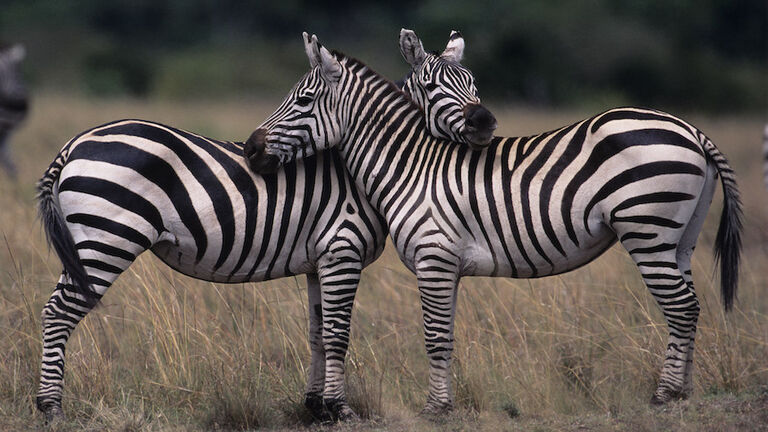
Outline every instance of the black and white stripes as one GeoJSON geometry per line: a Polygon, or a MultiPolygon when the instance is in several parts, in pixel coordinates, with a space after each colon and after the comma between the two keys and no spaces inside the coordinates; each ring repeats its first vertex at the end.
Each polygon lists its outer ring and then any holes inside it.
{"type": "Polygon", "coordinates": [[[450,372],[457,285],[460,276],[540,277],[565,272],[590,262],[618,240],[632,256],[649,290],[662,309],[671,332],[659,384],[651,402],[660,403],[688,395],[692,388],[693,344],[699,309],[691,275],[691,256],[720,175],[725,199],[715,250],[722,259],[722,294],[726,309],[730,309],[736,294],[741,222],[739,195],[730,167],[712,142],[693,126],[669,114],[640,108],[617,108],[557,130],[529,137],[496,138],[481,152],[430,136],[422,112],[389,82],[357,60],[325,51],[314,37],[305,41],[308,54],[318,62],[259,132],[262,150],[254,166],[278,164],[298,158],[309,145],[314,151],[336,146],[361,192],[385,218],[393,243],[405,265],[417,275],[422,303],[426,346],[430,363],[429,394],[425,411],[435,412],[451,408],[450,372]],[[322,97],[294,98],[295,93],[322,97]],[[301,135],[284,133],[301,129],[301,135]]]}
{"type": "Polygon", "coordinates": [[[24,81],[19,70],[19,65],[25,56],[25,48],[18,44],[10,46],[0,45],[0,165],[10,177],[16,177],[16,168],[10,156],[9,143],[11,134],[25,118],[28,110],[28,96],[24,81]]]}

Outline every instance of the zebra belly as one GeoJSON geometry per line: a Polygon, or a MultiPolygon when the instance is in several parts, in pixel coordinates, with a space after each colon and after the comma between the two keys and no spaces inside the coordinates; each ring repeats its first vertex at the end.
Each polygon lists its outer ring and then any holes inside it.
{"type": "Polygon", "coordinates": [[[579,245],[571,244],[565,248],[563,253],[548,245],[543,245],[544,256],[528,244],[524,244],[524,250],[520,250],[516,245],[513,239],[505,239],[507,248],[502,247],[501,242],[494,244],[492,253],[488,245],[475,245],[467,249],[464,256],[465,268],[464,275],[473,276],[494,276],[518,278],[536,278],[554,275],[570,271],[585,265],[598,257],[618,240],[616,235],[609,227],[602,223],[595,223],[592,231],[592,235],[582,238],[579,245]],[[509,261],[507,254],[511,257],[509,261]]]}
{"type": "Polygon", "coordinates": [[[179,272],[191,277],[212,282],[227,283],[257,282],[295,275],[308,273],[314,271],[315,265],[305,256],[300,258],[294,257],[286,271],[274,271],[285,266],[276,267],[270,272],[268,268],[270,263],[263,262],[251,267],[244,268],[232,274],[231,269],[216,268],[209,263],[195,263],[195,248],[188,248],[169,242],[161,242],[150,249],[155,255],[170,267],[179,272]]]}

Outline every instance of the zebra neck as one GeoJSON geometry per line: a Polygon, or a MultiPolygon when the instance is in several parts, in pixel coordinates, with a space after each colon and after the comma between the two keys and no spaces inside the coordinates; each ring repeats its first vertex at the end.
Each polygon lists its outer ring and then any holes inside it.
{"type": "Polygon", "coordinates": [[[346,133],[340,149],[348,169],[359,189],[365,193],[367,199],[382,215],[386,215],[386,204],[383,199],[393,190],[402,189],[405,181],[413,175],[420,175],[424,173],[404,173],[417,160],[416,153],[426,147],[443,145],[442,141],[431,136],[427,131],[423,113],[410,98],[400,91],[389,81],[368,69],[357,73],[359,80],[355,90],[348,92],[350,100],[342,102],[349,108],[346,133]]]}

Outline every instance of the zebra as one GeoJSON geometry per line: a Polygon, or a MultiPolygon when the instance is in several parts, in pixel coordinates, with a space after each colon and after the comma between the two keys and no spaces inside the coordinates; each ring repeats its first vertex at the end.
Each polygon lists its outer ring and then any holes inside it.
{"type": "Polygon", "coordinates": [[[18,66],[24,58],[26,53],[24,46],[20,44],[8,45],[0,45],[0,164],[10,178],[15,178],[17,173],[16,167],[11,158],[9,148],[9,139],[11,134],[25,118],[28,110],[28,94],[18,66]]]}
{"type": "Polygon", "coordinates": [[[636,263],[644,282],[664,312],[670,335],[660,378],[650,403],[662,404],[692,392],[693,343],[700,306],[694,290],[690,260],[719,176],[724,193],[724,205],[715,245],[715,256],[721,260],[721,294],[726,312],[732,308],[737,292],[741,223],[741,204],[734,174],[722,153],[702,132],[680,119],[659,111],[637,108],[612,109],[568,126],[530,137],[496,138],[485,148],[476,152],[465,146],[433,137],[426,131],[426,121],[420,109],[396,87],[360,61],[338,52],[332,53],[304,33],[304,42],[310,61],[317,64],[296,86],[283,104],[259,129],[261,167],[278,166],[323,149],[337,148],[359,190],[386,221],[392,242],[405,266],[416,275],[423,312],[425,343],[430,366],[428,399],[422,413],[435,414],[452,409],[450,370],[458,282],[462,276],[533,278],[563,273],[591,262],[618,240],[636,263]],[[306,99],[293,100],[298,92],[306,99]]]}
{"type": "MultiPolygon", "coordinates": [[[[264,138],[255,133],[243,143],[216,140],[153,122],[138,120],[119,120],[80,133],[63,147],[38,184],[39,211],[48,239],[65,267],[53,293],[43,309],[43,353],[37,405],[49,422],[63,417],[61,402],[63,387],[64,347],[73,330],[137,256],[148,249],[175,270],[200,279],[226,283],[261,281],[291,275],[308,274],[309,341],[312,355],[304,403],[316,418],[353,419],[357,417],[346,401],[344,386],[344,361],[349,339],[349,321],[361,270],[382,254],[386,238],[385,222],[358,192],[336,151],[320,153],[268,175],[252,174],[263,167],[252,165],[259,155],[256,144],[264,138]]],[[[437,120],[433,124],[445,132],[460,126],[437,120]]],[[[457,94],[456,103],[465,103],[457,94]]],[[[456,36],[447,45],[456,44],[456,36]]]]}

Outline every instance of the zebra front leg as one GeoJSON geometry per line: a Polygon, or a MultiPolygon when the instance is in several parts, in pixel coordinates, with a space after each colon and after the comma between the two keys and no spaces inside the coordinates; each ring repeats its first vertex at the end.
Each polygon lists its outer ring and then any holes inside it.
{"type": "Polygon", "coordinates": [[[317,274],[307,274],[308,294],[309,336],[309,342],[311,353],[311,360],[304,403],[305,407],[309,410],[314,418],[318,420],[327,420],[329,417],[324,409],[323,400],[323,395],[325,380],[325,351],[323,345],[323,327],[320,283],[317,274]]]}
{"type": "Polygon", "coordinates": [[[348,404],[345,391],[345,358],[349,342],[351,314],[362,268],[361,256],[357,248],[345,242],[342,246],[331,247],[330,252],[321,261],[318,271],[321,297],[322,335],[325,354],[325,381],[323,395],[324,404],[332,418],[344,421],[360,419],[348,404]]]}
{"type": "Polygon", "coordinates": [[[429,415],[439,414],[453,410],[453,403],[451,385],[451,363],[454,340],[453,336],[458,284],[458,264],[452,264],[450,259],[456,256],[444,257],[445,251],[441,250],[439,254],[425,254],[424,258],[418,262],[416,272],[423,313],[423,324],[426,350],[430,365],[429,376],[429,391],[426,404],[421,413],[429,415]]]}
{"type": "Polygon", "coordinates": [[[37,408],[44,413],[46,423],[49,424],[63,419],[62,402],[63,379],[65,352],[65,346],[70,336],[77,325],[92,308],[88,306],[73,291],[73,287],[70,279],[64,272],[60,278],[55,290],[43,308],[42,317],[43,346],[39,388],[36,397],[37,408]]]}

